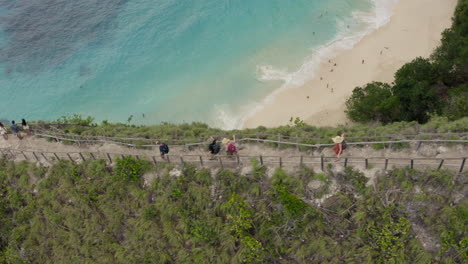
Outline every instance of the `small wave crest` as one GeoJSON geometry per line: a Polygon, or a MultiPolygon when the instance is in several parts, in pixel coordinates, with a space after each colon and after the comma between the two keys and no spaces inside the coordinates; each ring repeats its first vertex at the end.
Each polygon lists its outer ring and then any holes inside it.
{"type": "Polygon", "coordinates": [[[291,75],[287,70],[277,69],[270,65],[260,65],[262,66],[257,66],[256,74],[259,81],[282,81],[287,82],[291,79],[291,75]]]}

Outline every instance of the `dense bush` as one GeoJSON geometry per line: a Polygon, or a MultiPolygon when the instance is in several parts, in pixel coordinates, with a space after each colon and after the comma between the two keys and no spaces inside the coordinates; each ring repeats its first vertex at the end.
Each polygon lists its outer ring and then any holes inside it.
{"type": "Polygon", "coordinates": [[[387,84],[378,82],[368,83],[363,89],[359,87],[353,90],[353,95],[346,101],[347,109],[346,111],[349,118],[352,120],[360,122],[367,122],[370,120],[378,120],[385,123],[388,123],[399,119],[398,98],[394,96],[391,90],[391,86],[387,84]]]}
{"type": "Polygon", "coordinates": [[[134,182],[138,182],[145,171],[149,169],[151,165],[148,161],[144,160],[135,159],[135,158],[131,156],[127,156],[116,160],[115,174],[115,178],[126,181],[134,182]]]}
{"type": "Polygon", "coordinates": [[[468,0],[460,0],[455,13],[452,27],[444,31],[440,45],[429,59],[417,58],[401,67],[395,74],[395,80],[392,85],[377,83],[372,83],[362,87],[354,88],[352,95],[347,101],[347,115],[352,120],[361,122],[378,121],[386,123],[394,121],[417,121],[421,123],[427,122],[432,114],[436,114],[446,116],[453,120],[468,116],[468,92],[467,86],[468,76],[468,0]]]}
{"type": "MultiPolygon", "coordinates": [[[[173,164],[160,165],[153,174],[159,175],[146,185],[116,179],[115,175],[122,173],[121,168],[108,168],[103,160],[87,161],[77,165],[63,160],[47,170],[26,162],[18,164],[0,159],[0,263],[461,263],[467,260],[467,199],[458,197],[463,188],[449,171],[422,172],[406,169],[398,170],[374,177],[374,183],[368,186],[363,174],[350,169],[337,175],[332,172],[317,174],[306,168],[292,175],[278,169],[270,179],[264,167],[254,164],[252,173],[244,175],[226,169],[213,174],[208,169],[199,169],[187,164],[178,177],[172,176],[173,164]],[[308,184],[313,180],[336,185],[332,190],[326,189],[327,194],[319,204],[308,184]],[[427,244],[425,249],[418,239],[427,244]]],[[[127,163],[138,172],[130,175],[140,175],[146,165],[133,161],[127,163]]]]}

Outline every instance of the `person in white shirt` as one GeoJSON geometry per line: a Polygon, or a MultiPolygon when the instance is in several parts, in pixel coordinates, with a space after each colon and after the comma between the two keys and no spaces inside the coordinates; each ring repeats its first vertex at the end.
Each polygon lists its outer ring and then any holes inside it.
{"type": "Polygon", "coordinates": [[[2,135],[5,140],[8,140],[8,136],[7,131],[4,125],[0,122],[0,135],[2,135]]]}
{"type": "Polygon", "coordinates": [[[29,127],[26,121],[24,120],[26,119],[22,119],[22,127],[25,132],[26,132],[27,136],[31,136],[32,132],[29,127]]]}

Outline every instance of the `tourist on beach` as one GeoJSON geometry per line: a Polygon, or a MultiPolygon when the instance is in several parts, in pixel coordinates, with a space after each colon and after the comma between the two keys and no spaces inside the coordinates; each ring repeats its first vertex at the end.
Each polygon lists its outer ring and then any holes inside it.
{"type": "Polygon", "coordinates": [[[212,141],[209,146],[209,150],[211,155],[210,160],[216,159],[215,156],[216,155],[220,152],[220,146],[217,142],[217,139],[213,137],[210,137],[211,142],[212,141]]]}
{"type": "Polygon", "coordinates": [[[21,135],[19,128],[15,122],[14,120],[10,122],[13,124],[10,127],[19,139],[21,140],[24,138],[21,135]]]}
{"type": "Polygon", "coordinates": [[[166,161],[168,161],[168,160],[166,156],[169,152],[169,148],[167,144],[165,143],[161,143],[159,146],[160,154],[161,158],[166,161]]]}
{"type": "Polygon", "coordinates": [[[7,131],[4,125],[2,125],[4,124],[0,122],[0,135],[2,135],[5,140],[8,140],[8,136],[7,131]]]}
{"type": "Polygon", "coordinates": [[[27,136],[31,136],[32,133],[26,121],[24,120],[26,119],[22,119],[22,127],[25,132],[26,132],[27,136]]]}
{"type": "Polygon", "coordinates": [[[335,162],[339,161],[341,156],[343,152],[346,148],[346,143],[344,139],[344,134],[340,134],[342,135],[340,137],[339,135],[333,138],[332,139],[335,144],[333,148],[332,148],[337,156],[335,162]]]}

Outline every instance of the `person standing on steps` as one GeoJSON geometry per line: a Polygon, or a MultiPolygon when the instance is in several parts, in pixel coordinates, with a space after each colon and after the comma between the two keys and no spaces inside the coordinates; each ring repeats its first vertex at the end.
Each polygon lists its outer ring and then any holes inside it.
{"type": "Polygon", "coordinates": [[[29,127],[25,119],[22,119],[22,127],[25,132],[26,132],[27,136],[31,136],[32,132],[29,127]]]}
{"type": "Polygon", "coordinates": [[[235,135],[233,135],[233,140],[230,140],[227,144],[227,154],[231,156],[237,155],[237,149],[235,145],[236,142],[235,135]]]}
{"type": "Polygon", "coordinates": [[[0,122],[0,135],[2,135],[2,137],[6,140],[8,140],[8,134],[6,129],[4,125],[2,125],[4,124],[0,122]]]}
{"type": "Polygon", "coordinates": [[[14,120],[10,122],[12,123],[11,127],[10,127],[19,139],[21,140],[24,138],[21,135],[19,128],[15,122],[14,120]]]}
{"type": "Polygon", "coordinates": [[[166,161],[168,161],[168,160],[166,156],[169,152],[169,148],[167,144],[165,143],[161,143],[159,146],[160,154],[161,158],[166,161]]]}
{"type": "Polygon", "coordinates": [[[346,148],[346,143],[344,139],[344,133],[342,133],[340,137],[340,134],[333,138],[332,139],[335,144],[333,148],[332,148],[334,151],[337,157],[335,161],[335,162],[339,161],[341,156],[346,148]]]}
{"type": "Polygon", "coordinates": [[[212,160],[216,159],[215,156],[216,155],[220,152],[220,146],[217,142],[217,139],[213,137],[210,137],[211,142],[212,141],[209,146],[209,150],[211,155],[210,158],[210,160],[212,160]]]}

